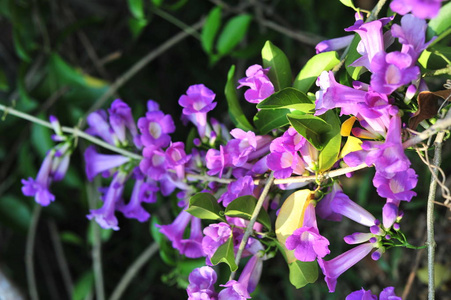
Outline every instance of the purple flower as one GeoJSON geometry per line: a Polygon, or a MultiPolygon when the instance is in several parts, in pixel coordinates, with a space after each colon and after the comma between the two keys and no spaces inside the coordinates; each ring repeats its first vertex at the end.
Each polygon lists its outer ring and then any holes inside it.
{"type": "Polygon", "coordinates": [[[86,174],[89,181],[92,181],[96,175],[120,166],[130,161],[131,158],[120,155],[112,155],[100,154],[96,151],[94,146],[92,145],[86,149],[84,154],[85,162],[86,166],[85,167],[86,174]]]}
{"type": "Polygon", "coordinates": [[[172,246],[180,252],[180,254],[183,254],[190,258],[197,258],[205,255],[204,254],[202,248],[202,236],[201,223],[199,218],[194,217],[190,214],[183,209],[173,222],[172,224],[166,225],[158,225],[160,228],[160,232],[164,234],[172,242],[172,246]],[[189,239],[183,239],[184,232],[190,222],[191,222],[191,231],[189,239]]]}
{"type": "Polygon", "coordinates": [[[94,210],[90,210],[90,214],[86,217],[91,220],[94,219],[102,228],[107,229],[119,230],[118,221],[115,215],[115,209],[117,202],[121,199],[124,187],[124,184],[128,177],[127,173],[120,171],[115,174],[111,183],[104,197],[104,203],[102,207],[94,210]]]}
{"type": "Polygon", "coordinates": [[[324,198],[319,201],[316,207],[316,212],[319,217],[326,220],[335,221],[341,221],[342,219],[342,215],[333,211],[331,205],[335,198],[345,197],[349,197],[343,193],[342,189],[337,182],[335,182],[330,192],[324,196],[324,198]]]}
{"type": "Polygon", "coordinates": [[[377,296],[372,294],[370,290],[367,291],[362,288],[361,290],[352,292],[352,293],[347,296],[345,300],[377,300],[377,296]]]}
{"type": "MultiPolygon", "coordinates": [[[[112,128],[115,134],[122,143],[126,143],[126,129],[129,130],[134,140],[140,142],[137,137],[138,133],[130,108],[126,103],[119,99],[117,99],[111,104],[111,108],[108,110],[109,116],[109,121],[112,128]]],[[[140,143],[136,146],[140,147],[140,143]]]]}
{"type": "Polygon", "coordinates": [[[320,115],[331,109],[339,107],[347,109],[347,112],[352,111],[355,116],[358,110],[357,103],[365,102],[366,91],[359,90],[337,83],[334,76],[333,72],[329,72],[323,71],[318,78],[316,84],[321,88],[316,94],[315,110],[316,109],[315,115],[320,115]]]}
{"type": "Polygon", "coordinates": [[[339,50],[347,47],[352,41],[354,37],[354,35],[350,35],[342,37],[341,37],[322,41],[316,45],[315,50],[316,48],[316,54],[322,53],[323,52],[339,50]]]}
{"type": "Polygon", "coordinates": [[[219,199],[218,200],[220,203],[221,201],[225,208],[226,207],[234,200],[239,197],[247,195],[253,195],[254,186],[253,179],[251,176],[244,176],[229,184],[227,188],[227,192],[223,193],[219,199]]]}
{"type": "Polygon", "coordinates": [[[379,173],[378,171],[375,175],[373,179],[373,183],[376,188],[378,193],[381,197],[393,199],[398,200],[410,201],[417,194],[411,190],[416,186],[418,180],[417,175],[413,169],[410,168],[405,171],[395,173],[392,178],[387,178],[379,173]]]}
{"type": "Polygon", "coordinates": [[[36,202],[42,206],[46,206],[55,200],[55,196],[50,192],[49,187],[51,183],[51,170],[54,151],[49,151],[44,159],[36,178],[36,180],[29,176],[28,180],[22,179],[21,181],[23,185],[22,189],[22,193],[26,196],[34,196],[36,202]]]}
{"type": "Polygon", "coordinates": [[[246,77],[239,80],[238,82],[240,85],[236,88],[240,88],[244,86],[248,86],[250,88],[243,94],[246,100],[251,103],[258,103],[267,98],[274,93],[274,87],[267,75],[270,68],[264,69],[260,65],[256,64],[249,67],[246,71],[246,77]]]}
{"type": "Polygon", "coordinates": [[[401,25],[393,24],[391,28],[392,35],[397,38],[402,45],[402,49],[401,52],[409,54],[412,58],[412,64],[414,64],[417,60],[422,51],[426,49],[429,45],[435,38],[431,39],[428,43],[425,43],[425,35],[427,27],[426,21],[418,18],[410,14],[404,15],[401,20],[401,25]]]}
{"type": "Polygon", "coordinates": [[[247,287],[243,284],[235,280],[230,280],[224,285],[220,285],[224,287],[225,287],[218,295],[218,300],[240,300],[251,299],[251,298],[247,290],[247,287]]]}
{"type": "Polygon", "coordinates": [[[439,12],[442,0],[393,0],[390,4],[390,8],[395,12],[404,15],[410,12],[417,17],[421,19],[431,19],[437,16],[439,12]]]}
{"type": "Polygon", "coordinates": [[[393,287],[387,287],[381,292],[379,296],[379,300],[402,300],[402,298],[397,296],[396,295],[394,291],[396,289],[393,287]]]}
{"type": "Polygon", "coordinates": [[[167,167],[168,167],[176,171],[177,175],[179,179],[184,179],[185,171],[184,165],[191,159],[191,155],[187,155],[184,149],[184,142],[176,142],[170,144],[170,146],[166,149],[165,154],[165,159],[167,167]]]}
{"type": "Polygon", "coordinates": [[[336,196],[331,202],[331,207],[334,212],[342,215],[356,222],[369,227],[374,225],[376,220],[374,216],[362,207],[353,201],[346,195],[343,193],[338,197],[336,196]]]}
{"type": "Polygon", "coordinates": [[[148,111],[145,117],[141,117],[138,121],[138,127],[142,133],[141,138],[142,144],[145,146],[165,147],[169,145],[171,139],[169,135],[175,131],[175,126],[172,117],[169,115],[164,115],[164,113],[160,111],[148,111]]]}
{"type": "Polygon", "coordinates": [[[205,235],[202,240],[202,244],[203,250],[206,255],[206,261],[207,265],[212,265],[210,260],[218,248],[228,240],[232,233],[230,226],[227,223],[221,222],[217,224],[212,224],[205,228],[204,228],[203,232],[205,235]]]}
{"type": "Polygon", "coordinates": [[[334,292],[336,285],[338,277],[361,260],[370,253],[373,248],[374,247],[372,243],[366,243],[355,247],[328,261],[319,258],[318,261],[323,273],[325,276],[325,280],[329,289],[329,292],[334,292]]]}
{"type": "Polygon", "coordinates": [[[195,300],[216,299],[217,294],[216,294],[214,286],[217,280],[217,275],[215,271],[211,267],[206,266],[197,268],[192,271],[189,276],[189,284],[187,288],[188,300],[195,300]]]}
{"type": "Polygon", "coordinates": [[[234,128],[230,133],[235,138],[231,140],[227,143],[228,154],[229,153],[232,160],[233,165],[239,167],[246,163],[248,159],[248,155],[252,152],[256,150],[257,146],[257,140],[254,132],[250,131],[246,132],[238,128],[234,128]]]}
{"type": "Polygon", "coordinates": [[[199,137],[203,138],[205,137],[207,122],[206,116],[208,112],[215,108],[217,103],[213,102],[215,98],[215,94],[203,84],[196,84],[198,85],[193,85],[188,88],[186,95],[182,95],[179,99],[179,103],[183,108],[183,115],[187,116],[192,123],[198,128],[199,137]]]}
{"type": "Polygon", "coordinates": [[[89,134],[96,136],[98,136],[108,143],[112,145],[117,145],[118,139],[110,125],[107,120],[107,113],[103,110],[99,110],[92,113],[87,116],[87,121],[89,128],[85,131],[89,134]]]}
{"type": "MultiPolygon", "coordinates": [[[[134,171],[135,179],[136,179],[135,183],[129,203],[126,205],[120,205],[117,210],[121,211],[127,218],[132,218],[136,219],[140,222],[144,222],[149,219],[150,215],[140,204],[145,200],[149,200],[149,197],[144,197],[144,193],[149,191],[149,185],[146,185],[144,181],[144,176],[139,170],[139,168],[135,168],[134,171]]],[[[151,186],[154,193],[158,191],[158,187],[154,186],[151,186]]]]}
{"type": "Polygon", "coordinates": [[[413,59],[409,54],[396,51],[391,53],[380,52],[376,54],[371,62],[371,69],[373,73],[371,77],[371,87],[377,92],[384,94],[390,94],[398,88],[419,78],[420,71],[418,66],[412,66],[413,59]]]}
{"type": "Polygon", "coordinates": [[[213,149],[209,149],[207,152],[205,157],[206,165],[209,170],[207,174],[211,176],[215,175],[219,173],[218,177],[222,177],[223,172],[224,168],[232,166],[230,156],[226,151],[226,150],[221,144],[220,146],[220,150],[213,149]]]}
{"type": "Polygon", "coordinates": [[[167,171],[166,156],[164,151],[159,148],[153,147],[145,147],[143,150],[143,154],[144,158],[140,162],[139,166],[142,172],[147,175],[154,180],[159,180],[165,175],[167,171]]]}
{"type": "Polygon", "coordinates": [[[286,246],[288,250],[294,250],[294,254],[297,259],[304,262],[313,261],[318,258],[322,258],[331,252],[328,248],[330,243],[326,238],[319,234],[316,220],[314,203],[311,200],[304,211],[302,227],[295,230],[286,240],[286,246]]]}

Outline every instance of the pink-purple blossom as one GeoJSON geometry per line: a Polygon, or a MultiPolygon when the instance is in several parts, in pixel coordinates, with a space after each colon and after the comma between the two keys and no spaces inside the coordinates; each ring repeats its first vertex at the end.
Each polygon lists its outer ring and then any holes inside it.
{"type": "Polygon", "coordinates": [[[246,77],[241,79],[237,82],[240,84],[238,87],[239,88],[246,86],[250,88],[243,94],[246,100],[251,103],[258,103],[267,98],[274,93],[274,87],[272,83],[269,79],[267,75],[269,71],[269,68],[263,69],[261,65],[256,64],[249,67],[246,71],[246,77]]]}
{"type": "Polygon", "coordinates": [[[393,0],[390,4],[390,8],[395,12],[404,15],[410,12],[417,17],[421,19],[431,19],[437,16],[439,12],[441,5],[442,0],[393,0]]]}

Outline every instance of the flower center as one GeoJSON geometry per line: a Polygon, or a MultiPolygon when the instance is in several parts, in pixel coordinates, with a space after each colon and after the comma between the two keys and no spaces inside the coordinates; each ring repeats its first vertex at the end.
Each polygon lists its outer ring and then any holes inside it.
{"type": "Polygon", "coordinates": [[[155,122],[150,122],[148,127],[150,135],[155,139],[157,139],[161,136],[162,130],[162,129],[159,123],[155,122]]]}

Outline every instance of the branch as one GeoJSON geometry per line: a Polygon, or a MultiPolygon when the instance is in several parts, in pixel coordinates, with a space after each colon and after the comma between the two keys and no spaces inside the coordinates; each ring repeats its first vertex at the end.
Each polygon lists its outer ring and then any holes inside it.
{"type": "MultiPolygon", "coordinates": [[[[80,137],[100,146],[133,159],[141,160],[143,157],[140,155],[126,150],[121,148],[116,147],[105,142],[76,128],[67,127],[63,126],[62,129],[63,132],[71,134],[75,137],[80,137]]],[[[0,104],[0,110],[5,112],[3,118],[4,118],[9,114],[16,116],[29,121],[51,129],[53,129],[52,125],[48,122],[28,114],[0,104]]]]}
{"type": "Polygon", "coordinates": [[[426,130],[411,138],[402,144],[404,148],[409,148],[434,135],[440,131],[445,130],[449,127],[451,126],[451,110],[449,110],[443,119],[438,120],[437,122],[426,130]]]}
{"type": "Polygon", "coordinates": [[[154,242],[148,246],[148,247],[136,260],[128,269],[111,295],[110,300],[117,300],[121,299],[122,294],[130,283],[133,278],[139,271],[156,252],[159,248],[158,244],[154,242]]]}
{"type": "Polygon", "coordinates": [[[25,260],[28,285],[30,297],[33,300],[38,300],[39,298],[36,284],[36,280],[34,272],[34,264],[33,259],[36,234],[38,222],[42,208],[40,204],[35,204],[33,212],[32,218],[28,232],[26,246],[25,260]]]}
{"type": "MultiPolygon", "coordinates": [[[[274,172],[272,171],[269,176],[269,177],[266,181],[265,186],[262,192],[254,209],[253,213],[244,233],[236,255],[235,261],[236,265],[239,265],[240,260],[245,247],[250,236],[253,231],[253,227],[256,221],[260,211],[274,179],[274,172]]],[[[236,271],[231,273],[230,280],[234,278],[236,271]]]]}

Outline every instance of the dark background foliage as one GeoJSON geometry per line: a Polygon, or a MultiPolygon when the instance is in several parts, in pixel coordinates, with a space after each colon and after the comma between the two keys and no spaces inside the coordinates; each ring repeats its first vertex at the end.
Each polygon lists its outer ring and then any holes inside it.
{"type": "MultiPolygon", "coordinates": [[[[354,23],[353,11],[337,1],[298,0],[294,1],[261,0],[237,1],[176,0],[118,1],[35,0],[31,1],[0,0],[0,102],[44,119],[53,114],[66,126],[76,126],[90,109],[99,105],[106,109],[114,98],[121,98],[131,106],[136,120],[144,113],[148,98],[159,102],[162,110],[176,120],[177,130],[172,140],[185,141],[189,131],[179,120],[181,109],[176,102],[191,84],[203,83],[216,93],[218,106],[211,115],[231,126],[223,93],[228,69],[233,64],[237,66],[236,77],[241,78],[248,66],[261,62],[260,51],[265,41],[270,40],[287,54],[295,76],[307,60],[315,53],[314,46],[320,40],[344,35],[343,29],[354,23]],[[214,63],[195,35],[190,35],[157,54],[157,49],[204,18],[215,5],[222,5],[222,25],[238,14],[249,14],[253,18],[240,44],[214,63]],[[129,70],[150,52],[155,54],[154,59],[128,77],[129,70]],[[109,98],[103,96],[113,90],[109,98]]],[[[75,288],[71,297],[78,299],[92,298],[95,293],[92,252],[96,231],[85,216],[89,210],[89,195],[93,185],[85,179],[81,149],[74,152],[68,174],[64,181],[51,185],[57,201],[40,210],[33,200],[21,194],[21,178],[35,177],[46,151],[53,146],[49,130],[11,116],[5,116],[0,125],[0,272],[26,296],[28,291],[25,261],[33,256],[38,293],[42,299],[70,299],[64,274],[70,274],[70,282],[75,288]],[[29,239],[30,228],[37,228],[33,252],[26,252],[29,239]],[[64,271],[64,260],[69,268],[64,271]]],[[[395,285],[399,295],[404,288],[415,263],[418,250],[392,249],[378,262],[366,259],[340,278],[336,294],[329,294],[321,276],[316,284],[297,290],[288,282],[288,270],[281,256],[265,262],[261,284],[252,299],[343,299],[345,294],[363,287],[376,291],[387,285],[395,285]]],[[[203,265],[203,260],[192,261],[177,257],[166,243],[165,251],[152,257],[134,279],[124,294],[124,299],[184,299],[187,276],[192,268],[203,265]]],[[[118,215],[121,230],[117,232],[101,231],[102,255],[105,294],[109,296],[131,264],[158,235],[151,236],[152,225],[126,219],[118,215]]],[[[410,156],[420,177],[416,198],[404,207],[406,214],[402,225],[413,245],[421,245],[425,237],[425,204],[429,179],[428,171],[412,151],[410,156]]],[[[364,170],[349,179],[343,179],[345,190],[350,197],[376,214],[380,213],[382,205],[371,184],[372,170],[364,170]]],[[[437,206],[437,223],[438,263],[445,271],[450,268],[449,212],[437,206]]],[[[331,240],[333,256],[345,250],[341,237],[355,231],[354,223],[345,221],[337,225],[324,222],[322,231],[331,240]]],[[[160,198],[157,204],[147,205],[153,219],[165,224],[172,222],[175,199],[160,198]]],[[[415,274],[410,299],[423,299],[426,285],[415,274]]],[[[449,299],[450,277],[449,273],[439,287],[439,299],[449,299]]],[[[443,165],[446,173],[450,171],[450,151],[448,142],[443,165]]],[[[242,103],[246,113],[250,116],[256,111],[251,104],[242,103]]],[[[360,1],[359,6],[370,9],[375,1],[360,1]]],[[[220,282],[226,282],[226,270],[222,268],[220,282]]],[[[419,258],[419,268],[424,267],[425,253],[419,258]]],[[[79,141],[82,150],[87,145],[79,141]]]]}

